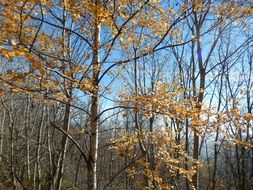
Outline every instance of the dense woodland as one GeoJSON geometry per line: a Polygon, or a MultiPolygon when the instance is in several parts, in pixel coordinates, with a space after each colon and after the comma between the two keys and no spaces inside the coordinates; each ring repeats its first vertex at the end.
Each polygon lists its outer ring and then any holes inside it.
{"type": "Polygon", "coordinates": [[[0,189],[27,190],[191,190],[253,190],[253,19],[253,2],[249,0],[0,0],[0,189]]]}

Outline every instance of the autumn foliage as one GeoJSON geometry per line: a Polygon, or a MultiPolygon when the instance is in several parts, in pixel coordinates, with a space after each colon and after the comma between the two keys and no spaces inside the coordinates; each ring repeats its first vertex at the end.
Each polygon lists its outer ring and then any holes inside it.
{"type": "Polygon", "coordinates": [[[223,0],[216,1],[208,0],[163,1],[155,0],[32,0],[0,0],[0,96],[1,100],[0,121],[0,188],[44,190],[77,189],[99,190],[106,189],[149,189],[154,190],[199,189],[228,189],[245,190],[253,187],[253,126],[252,102],[253,83],[252,24],[253,6],[251,1],[233,0],[229,1],[223,0]]]}

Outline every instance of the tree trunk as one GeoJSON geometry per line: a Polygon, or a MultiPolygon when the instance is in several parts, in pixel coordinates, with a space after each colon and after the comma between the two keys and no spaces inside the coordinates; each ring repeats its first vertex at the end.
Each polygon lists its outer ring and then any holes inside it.
{"type": "MultiPolygon", "coordinates": [[[[48,188],[49,190],[53,190],[53,165],[52,156],[51,143],[51,139],[50,128],[47,124],[46,131],[46,137],[47,149],[48,153],[47,151],[48,158],[47,156],[48,164],[48,188]]],[[[50,117],[49,108],[50,107],[46,106],[46,123],[49,123],[50,117]]]]}
{"type": "MultiPolygon", "coordinates": [[[[219,131],[220,127],[218,126],[217,125],[216,134],[214,146],[214,164],[213,168],[212,185],[213,185],[212,188],[214,190],[216,189],[216,181],[217,165],[218,156],[219,150],[218,152],[218,147],[217,143],[219,138],[219,131]]],[[[221,84],[219,92],[218,106],[217,111],[219,112],[220,110],[222,98],[223,81],[223,77],[225,68],[223,65],[222,70],[222,72],[220,78],[220,84],[221,84]]]]}
{"type": "Polygon", "coordinates": [[[41,120],[39,127],[39,129],[37,139],[37,144],[36,155],[36,159],[34,169],[34,174],[33,178],[34,182],[34,190],[41,190],[41,169],[40,162],[41,152],[42,136],[42,132],[44,124],[44,118],[46,106],[44,104],[43,106],[41,120]]]}
{"type": "MultiPolygon", "coordinates": [[[[0,136],[0,155],[4,154],[3,153],[3,149],[4,135],[4,127],[6,114],[6,110],[4,108],[3,111],[3,115],[1,119],[3,119],[1,121],[0,136]]],[[[0,165],[3,165],[1,163],[2,159],[1,155],[0,157],[0,165]]]]}
{"type": "MultiPolygon", "coordinates": [[[[56,179],[55,184],[55,190],[61,190],[62,180],[64,167],[64,163],[66,154],[68,139],[68,137],[64,134],[62,135],[61,144],[61,149],[59,158],[58,163],[57,170],[58,170],[56,179]]],[[[66,104],[65,107],[65,111],[63,125],[63,130],[67,132],[68,132],[69,128],[70,112],[70,104],[66,104]]]]}
{"type": "MultiPolygon", "coordinates": [[[[91,130],[90,137],[90,146],[88,162],[87,167],[87,175],[88,185],[87,183],[88,190],[96,190],[97,188],[97,177],[96,173],[97,161],[98,136],[98,120],[99,120],[98,116],[99,92],[99,80],[98,80],[100,69],[99,59],[100,37],[100,28],[98,18],[97,19],[98,10],[96,10],[95,17],[95,24],[94,22],[95,27],[93,40],[93,58],[92,62],[93,68],[93,88],[94,88],[91,101],[91,121],[90,126],[91,130]]],[[[100,1],[96,0],[96,5],[98,5],[100,1]]]]}
{"type": "Polygon", "coordinates": [[[31,182],[30,160],[30,135],[29,131],[30,119],[31,118],[30,113],[31,115],[30,111],[30,107],[31,101],[30,95],[28,95],[27,100],[25,120],[25,129],[26,145],[26,152],[27,168],[27,177],[29,182],[31,182]]]}
{"type": "Polygon", "coordinates": [[[88,173],[88,190],[96,190],[97,188],[96,169],[97,161],[97,157],[98,139],[98,95],[97,93],[92,97],[91,114],[91,129],[90,144],[90,148],[89,163],[87,167],[88,173]]]}
{"type": "Polygon", "coordinates": [[[10,136],[9,141],[10,145],[9,162],[10,162],[9,169],[12,186],[13,190],[17,189],[16,188],[16,183],[17,183],[15,175],[14,157],[15,156],[14,153],[15,152],[14,148],[15,144],[14,145],[15,138],[14,123],[12,109],[13,111],[13,104],[12,99],[13,95],[11,93],[10,98],[10,108],[8,108],[6,104],[2,100],[2,106],[3,104],[4,108],[7,112],[9,119],[9,130],[10,136]]]}
{"type": "MultiPolygon", "coordinates": [[[[200,23],[196,22],[195,27],[196,27],[197,43],[197,58],[199,71],[200,77],[199,90],[197,98],[196,107],[196,108],[198,111],[198,119],[200,119],[200,115],[202,104],[204,98],[205,80],[206,73],[205,71],[205,67],[203,62],[202,51],[202,46],[200,38],[201,36],[201,27],[200,23]]],[[[193,157],[195,160],[199,160],[199,137],[198,132],[195,128],[194,134],[193,157]]],[[[193,177],[193,184],[197,190],[198,188],[198,182],[199,174],[198,167],[195,163],[196,171],[196,172],[193,177]]],[[[197,21],[197,19],[194,20],[197,21]]]]}

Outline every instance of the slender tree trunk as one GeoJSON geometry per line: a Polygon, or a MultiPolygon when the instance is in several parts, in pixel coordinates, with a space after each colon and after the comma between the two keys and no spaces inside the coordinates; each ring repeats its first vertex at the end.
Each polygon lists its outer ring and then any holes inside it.
{"type": "MultiPolygon", "coordinates": [[[[50,127],[48,126],[46,128],[46,142],[47,150],[48,154],[47,152],[48,158],[47,156],[48,164],[48,188],[49,190],[53,190],[54,189],[53,182],[53,170],[52,155],[51,144],[51,140],[50,127]]],[[[50,119],[49,107],[47,105],[46,107],[46,123],[48,124],[50,119]]]]}
{"type": "MultiPolygon", "coordinates": [[[[55,186],[55,190],[60,190],[62,185],[64,166],[68,142],[68,137],[64,134],[62,134],[61,143],[61,148],[60,153],[57,164],[56,175],[55,186]]],[[[66,101],[68,101],[65,105],[65,110],[63,122],[63,130],[67,133],[69,129],[70,115],[70,107],[71,109],[70,103],[72,96],[72,89],[71,85],[68,80],[64,79],[63,83],[64,87],[65,95],[68,100],[66,101]]],[[[63,12],[62,17],[63,15],[62,21],[63,25],[62,34],[62,46],[63,55],[67,60],[67,48],[69,48],[68,40],[69,40],[66,29],[65,29],[67,21],[67,12],[65,6],[63,8],[63,12]]],[[[72,62],[68,62],[70,71],[72,62]]],[[[65,73],[67,69],[68,68],[64,68],[62,73],[65,73]]],[[[65,2],[65,0],[62,1],[65,2]]]]}
{"type": "MultiPolygon", "coordinates": [[[[137,130],[138,136],[138,141],[140,149],[142,156],[148,164],[150,164],[149,161],[148,154],[146,149],[141,139],[142,135],[142,129],[140,125],[139,118],[138,109],[138,98],[137,98],[139,93],[138,90],[138,63],[137,59],[135,59],[134,64],[134,86],[135,92],[134,92],[136,97],[135,104],[134,117],[135,129],[137,130]]],[[[149,187],[152,183],[153,179],[151,182],[146,174],[144,174],[144,185],[147,187],[149,187]]],[[[134,56],[137,57],[137,48],[134,47],[134,56]]]]}
{"type": "MultiPolygon", "coordinates": [[[[214,146],[214,161],[213,170],[212,183],[213,187],[212,185],[212,190],[215,190],[216,188],[216,178],[217,166],[218,152],[219,154],[218,150],[218,146],[217,144],[219,137],[219,128],[220,130],[219,126],[217,126],[216,133],[215,141],[214,146]]],[[[223,65],[222,70],[222,72],[220,77],[220,81],[221,87],[220,85],[219,95],[217,111],[218,111],[219,113],[221,104],[222,98],[221,100],[223,85],[223,77],[225,68],[223,65]]]]}
{"type": "Polygon", "coordinates": [[[30,121],[30,109],[31,99],[29,95],[28,94],[27,101],[26,109],[25,122],[25,129],[26,145],[26,154],[27,170],[27,177],[29,182],[31,182],[31,177],[30,160],[30,135],[29,131],[30,121]]]}
{"type": "MultiPolygon", "coordinates": [[[[189,121],[187,118],[185,124],[186,129],[185,134],[185,150],[188,155],[189,151],[189,121]]],[[[185,187],[186,185],[186,190],[190,189],[189,188],[189,179],[186,178],[185,183],[186,183],[185,187]]],[[[188,170],[188,159],[186,156],[185,161],[185,169],[188,170]]]]}
{"type": "MultiPolygon", "coordinates": [[[[61,140],[61,149],[59,158],[58,162],[57,171],[58,169],[57,176],[55,183],[55,190],[61,190],[62,180],[64,168],[64,164],[66,153],[67,148],[68,140],[67,136],[63,134],[61,140]]],[[[67,132],[68,132],[69,128],[70,112],[70,104],[66,104],[65,107],[65,111],[63,125],[63,130],[67,132]]]]}
{"type": "Polygon", "coordinates": [[[87,168],[88,170],[88,190],[96,190],[97,188],[96,169],[97,161],[97,157],[98,139],[98,93],[94,93],[92,98],[91,113],[91,129],[90,144],[90,148],[89,163],[87,168]]]}
{"type": "Polygon", "coordinates": [[[242,174],[241,179],[241,190],[246,190],[246,163],[245,158],[246,160],[245,156],[246,158],[245,153],[245,148],[243,147],[241,147],[241,176],[242,174]]]}
{"type": "MultiPolygon", "coordinates": [[[[4,135],[4,127],[6,114],[6,110],[4,108],[3,110],[3,114],[1,122],[0,135],[0,155],[4,154],[3,153],[3,149],[4,135]]],[[[0,165],[3,165],[1,163],[2,159],[1,155],[0,157],[0,165]]]]}
{"type": "MultiPolygon", "coordinates": [[[[87,183],[88,190],[96,190],[97,188],[97,177],[96,173],[97,161],[98,136],[98,123],[99,117],[98,119],[99,91],[99,80],[98,80],[100,69],[99,59],[100,37],[100,28],[98,18],[97,19],[98,10],[96,10],[95,17],[95,24],[94,22],[95,27],[93,41],[94,39],[93,46],[93,58],[92,62],[93,68],[93,83],[95,90],[93,90],[93,92],[91,101],[91,121],[90,126],[91,130],[90,137],[90,146],[88,162],[87,167],[87,175],[88,185],[87,183]]],[[[96,7],[99,3],[99,0],[96,0],[96,7]]]]}
{"type": "MultiPolygon", "coordinates": [[[[200,78],[199,89],[199,93],[198,93],[196,109],[198,110],[198,118],[199,120],[202,104],[204,98],[205,80],[206,73],[205,71],[205,67],[203,63],[202,51],[202,47],[200,38],[201,32],[201,25],[197,22],[195,25],[196,29],[197,41],[197,55],[199,70],[200,78]]],[[[194,134],[193,157],[195,160],[199,160],[199,136],[196,130],[195,129],[194,134]]],[[[193,184],[197,190],[198,188],[199,174],[198,167],[199,166],[195,165],[196,169],[196,172],[193,177],[193,184]]],[[[197,20],[198,19],[194,20],[197,21],[197,20]]]]}
{"type": "Polygon", "coordinates": [[[80,154],[77,165],[76,169],[75,178],[75,183],[74,184],[76,188],[78,185],[78,179],[80,167],[81,162],[82,158],[82,155],[80,154]]]}
{"type": "Polygon", "coordinates": [[[9,168],[10,172],[10,176],[12,184],[12,186],[13,190],[16,190],[17,181],[16,180],[15,174],[14,157],[14,149],[15,133],[13,115],[12,111],[13,109],[13,102],[12,100],[13,96],[11,93],[10,98],[10,108],[8,108],[6,104],[5,104],[3,100],[2,103],[4,107],[7,112],[9,119],[9,130],[10,136],[9,140],[10,146],[9,160],[10,164],[9,168]]]}
{"type": "Polygon", "coordinates": [[[41,169],[40,162],[41,152],[42,136],[42,132],[44,124],[44,118],[46,106],[44,104],[43,106],[41,118],[41,122],[40,122],[38,134],[37,139],[37,144],[36,155],[36,159],[34,167],[34,177],[33,175],[34,190],[41,190],[41,169]]]}

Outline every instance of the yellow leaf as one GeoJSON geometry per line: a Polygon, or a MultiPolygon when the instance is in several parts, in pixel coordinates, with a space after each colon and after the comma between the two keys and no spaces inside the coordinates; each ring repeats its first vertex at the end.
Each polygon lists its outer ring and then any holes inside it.
{"type": "Polygon", "coordinates": [[[42,67],[41,63],[37,62],[35,62],[32,64],[32,68],[33,67],[37,69],[41,68],[42,67]]]}

